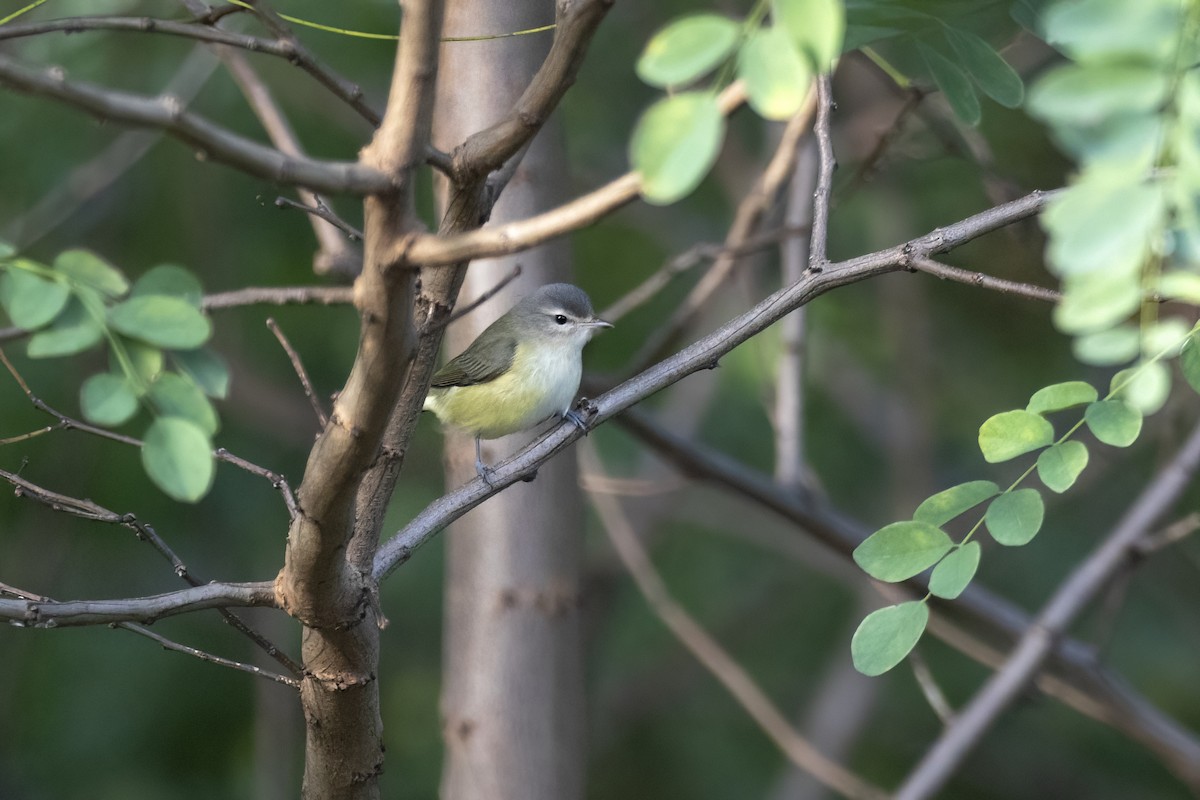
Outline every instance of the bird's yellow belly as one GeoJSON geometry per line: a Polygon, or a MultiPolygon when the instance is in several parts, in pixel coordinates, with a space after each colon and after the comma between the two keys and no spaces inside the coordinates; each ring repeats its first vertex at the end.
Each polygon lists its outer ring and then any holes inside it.
{"type": "Polygon", "coordinates": [[[433,411],[443,423],[485,439],[493,439],[530,428],[552,415],[565,413],[569,409],[579,385],[580,375],[579,356],[575,354],[573,360],[558,353],[545,353],[532,356],[519,346],[510,369],[492,381],[470,386],[458,386],[432,390],[424,407],[433,411]]]}

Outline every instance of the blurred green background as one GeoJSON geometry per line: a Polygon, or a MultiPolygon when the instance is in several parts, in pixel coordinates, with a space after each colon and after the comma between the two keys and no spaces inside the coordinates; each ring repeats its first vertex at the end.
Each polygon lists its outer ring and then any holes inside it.
{"type": "MultiPolygon", "coordinates": [[[[1107,384],[1107,374],[1075,364],[1045,305],[903,272],[835,291],[810,305],[805,419],[810,467],[833,504],[872,528],[905,515],[928,493],[970,478],[1012,479],[1014,466],[985,466],[974,444],[979,423],[1049,383],[1079,378],[1107,384]]],[[[111,629],[29,630],[0,628],[0,798],[292,797],[298,793],[302,728],[289,689],[159,649],[147,640],[111,629]]],[[[0,93],[0,234],[43,261],[70,247],[92,248],[133,277],[160,263],[181,263],[201,276],[208,291],[313,283],[311,227],[300,213],[274,207],[281,188],[199,160],[176,141],[161,140],[99,195],[57,205],[71,212],[35,241],[26,241],[30,212],[125,132],[51,102],[0,93]]],[[[674,593],[748,669],[781,708],[801,721],[847,669],[850,634],[865,611],[881,603],[854,568],[828,555],[793,527],[738,498],[667,474],[655,487],[661,522],[653,532],[654,559],[674,593]]],[[[593,562],[585,598],[591,738],[589,798],[778,797],[788,764],[753,723],[657,622],[620,568],[594,516],[586,533],[593,562]]],[[[983,124],[965,138],[934,96],[905,120],[867,180],[855,180],[856,168],[890,127],[905,99],[860,57],[849,56],[836,76],[834,138],[840,164],[829,254],[840,259],[898,243],[1029,190],[1061,185],[1069,168],[1030,119],[985,101],[983,124]]],[[[58,432],[0,448],[0,466],[58,492],[87,498],[152,524],[201,579],[273,579],[281,561],[288,517],[268,482],[222,464],[212,493],[196,507],[180,507],[149,484],[132,449],[73,432],[58,432]]],[[[298,350],[323,398],[340,388],[354,355],[358,322],[349,308],[312,306],[215,311],[215,344],[234,372],[217,443],[298,483],[317,425],[287,359],[263,322],[273,316],[298,350]]],[[[1020,797],[1171,798],[1188,794],[1142,747],[1042,696],[1030,696],[1002,720],[944,796],[983,799],[1020,797]]],[[[437,793],[441,749],[438,714],[442,553],[437,539],[385,583],[382,688],[387,748],[384,796],[423,799],[437,793]]],[[[743,113],[714,173],[693,197],[666,209],[635,204],[573,237],[576,279],[603,309],[688,246],[721,242],[736,204],[773,148],[778,131],[743,113]]],[[[1045,531],[1028,549],[984,553],[981,581],[1034,612],[1173,450],[1190,418],[1195,398],[1179,395],[1128,453],[1098,448],[1079,488],[1050,501],[1045,531]]],[[[87,523],[11,495],[0,501],[0,582],[61,599],[133,596],[179,588],[168,564],[126,529],[87,523]]],[[[1145,695],[1193,730],[1200,725],[1194,663],[1200,636],[1196,542],[1189,541],[1139,566],[1103,655],[1145,695]]],[[[618,3],[603,24],[559,116],[567,134],[573,195],[625,172],[627,133],[653,93],[635,79],[632,64],[649,33],[693,2],[618,3]]],[[[775,330],[731,353],[716,372],[684,381],[716,381],[694,438],[770,475],[773,461],[770,410],[779,345],[775,330]]],[[[85,33],[0,42],[0,51],[32,64],[62,64],[72,78],[149,94],[158,93],[195,47],[187,41],[140,34],[85,33]]],[[[881,678],[850,680],[846,696],[869,704],[846,763],[873,781],[893,786],[941,730],[908,669],[881,678]]],[[[352,160],[370,128],[300,72],[278,59],[254,58],[310,155],[352,160]]],[[[946,257],[948,262],[1005,278],[1049,285],[1040,263],[1041,235],[1032,221],[993,234],[946,257]]],[[[394,54],[391,44],[300,29],[301,39],[381,106],[394,54]]],[[[599,374],[615,374],[702,273],[696,267],[588,348],[587,365],[599,374]]],[[[18,342],[5,347],[36,394],[68,414],[77,414],[79,382],[104,366],[101,355],[31,362],[18,342]]],[[[388,519],[392,531],[442,491],[440,433],[424,420],[388,519]]],[[[692,339],[779,287],[778,254],[771,250],[740,264],[692,339]]],[[[278,10],[346,28],[389,33],[398,24],[395,4],[384,0],[346,5],[290,0],[278,10]]],[[[154,631],[237,660],[260,658],[215,612],[165,620],[154,631]]],[[[1008,20],[1002,3],[965,3],[981,32],[998,44],[1017,37],[1005,56],[1028,78],[1053,55],[1008,20]]],[[[246,135],[264,139],[231,79],[217,67],[192,107],[246,135]]],[[[987,672],[929,636],[919,649],[954,704],[966,702],[987,672]]],[[[108,13],[181,16],[171,3],[51,1],[29,19],[108,13]]],[[[592,435],[612,473],[634,476],[647,458],[630,435],[609,424],[592,435]]],[[[0,438],[48,423],[0,373],[0,438]]],[[[279,615],[247,614],[280,644],[298,651],[296,628],[279,615]]],[[[336,209],[354,223],[361,218],[356,202],[334,198],[336,209]]],[[[645,407],[670,412],[670,398],[655,397],[645,407]]],[[[23,4],[3,0],[0,17],[23,4]]]]}

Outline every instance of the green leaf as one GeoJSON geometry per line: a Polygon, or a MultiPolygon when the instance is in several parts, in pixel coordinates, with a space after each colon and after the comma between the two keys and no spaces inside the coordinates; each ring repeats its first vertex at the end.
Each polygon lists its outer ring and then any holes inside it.
{"type": "Polygon", "coordinates": [[[142,448],[142,463],[147,474],[157,486],[174,499],[187,502],[195,502],[204,496],[211,487],[215,471],[215,464],[211,442],[204,432],[191,421],[176,417],[160,417],[153,422],[147,431],[142,448]]]}
{"type": "Polygon", "coordinates": [[[205,394],[212,398],[223,399],[227,397],[230,381],[230,374],[226,362],[216,353],[206,348],[202,349],[175,351],[172,355],[178,368],[196,383],[205,394]]]}
{"type": "Polygon", "coordinates": [[[1077,2],[1048,4],[1043,13],[1044,39],[1078,60],[1103,59],[1114,57],[1138,57],[1164,63],[1166,59],[1173,58],[1183,21],[1180,17],[1184,7],[1175,2],[1112,0],[1077,0],[1077,2]]]}
{"type": "Polygon", "coordinates": [[[1157,412],[1165,404],[1171,388],[1171,376],[1166,364],[1160,361],[1153,361],[1118,372],[1113,378],[1110,385],[1110,394],[1123,400],[1143,415],[1147,416],[1157,412]]]}
{"type": "Polygon", "coordinates": [[[210,437],[218,431],[219,423],[216,411],[197,385],[188,379],[172,372],[163,372],[149,387],[147,397],[160,416],[188,419],[210,437]]]}
{"type": "Polygon", "coordinates": [[[981,480],[963,483],[937,493],[928,498],[919,505],[913,515],[915,521],[925,523],[936,527],[944,524],[999,493],[999,488],[994,482],[981,480]]]}
{"type": "Polygon", "coordinates": [[[917,48],[924,60],[934,81],[945,96],[947,101],[957,117],[967,124],[973,126],[978,124],[981,118],[980,104],[973,88],[965,73],[953,62],[934,49],[918,41],[917,48]]]}
{"type": "Polygon", "coordinates": [[[1188,338],[1181,351],[1179,361],[1181,371],[1186,381],[1195,391],[1200,392],[1200,332],[1193,332],[1188,338]]]}
{"type": "Polygon", "coordinates": [[[838,0],[772,0],[772,19],[788,33],[799,50],[811,59],[812,65],[818,73],[831,72],[834,61],[841,55],[845,30],[845,15],[842,2],[838,0]]]}
{"type": "Polygon", "coordinates": [[[1095,437],[1103,443],[1118,447],[1125,447],[1137,440],[1142,424],[1142,415],[1123,400],[1100,400],[1088,406],[1085,412],[1085,421],[1095,437]]]}
{"type": "Polygon", "coordinates": [[[182,299],[196,309],[200,309],[203,297],[203,288],[198,278],[190,271],[178,265],[165,264],[153,267],[135,281],[132,291],[132,297],[163,295],[182,299]]]}
{"type": "Polygon", "coordinates": [[[971,32],[946,25],[943,29],[947,39],[962,63],[983,92],[1002,105],[1011,108],[1019,107],[1024,97],[1024,86],[1020,77],[986,41],[971,32]]]}
{"type": "Polygon", "coordinates": [[[138,401],[137,396],[124,377],[108,373],[101,373],[89,377],[81,386],[80,401],[83,414],[86,419],[95,424],[109,427],[119,425],[129,420],[138,411],[138,401]]]}
{"type": "MultiPolygon", "coordinates": [[[[128,365],[134,375],[128,376],[144,386],[155,380],[164,369],[164,354],[162,349],[124,336],[118,336],[117,340],[128,360],[128,365]]],[[[111,373],[118,374],[124,373],[126,367],[116,357],[116,345],[110,351],[109,365],[111,373]]]]}
{"type": "Polygon", "coordinates": [[[1003,545],[1016,546],[1027,544],[1038,532],[1044,519],[1044,506],[1041,496],[1035,489],[1028,488],[1015,490],[997,497],[990,505],[985,515],[985,523],[994,540],[1003,545]]]}
{"type": "Polygon", "coordinates": [[[643,181],[642,191],[648,203],[661,205],[671,204],[691,193],[708,173],[716,159],[724,136],[725,122],[712,95],[706,92],[686,92],[659,100],[643,113],[631,139],[631,161],[635,170],[641,173],[643,181]]]}
{"type": "Polygon", "coordinates": [[[47,327],[33,334],[27,343],[27,355],[31,358],[48,358],[75,354],[91,348],[101,341],[103,334],[103,328],[87,310],[78,297],[72,297],[63,312],[47,327]]]}
{"type": "Polygon", "coordinates": [[[1089,454],[1085,445],[1077,441],[1067,441],[1052,446],[1041,453],[1037,461],[1038,474],[1043,483],[1054,492],[1061,493],[1071,487],[1088,463],[1089,454]]]}
{"type": "Polygon", "coordinates": [[[1040,415],[1024,410],[1015,410],[994,415],[983,423],[979,432],[979,445],[985,460],[991,463],[1002,462],[1048,445],[1053,441],[1054,433],[1052,425],[1040,415]]]}
{"type": "Polygon", "coordinates": [[[1085,65],[1072,64],[1053,68],[1045,73],[1030,90],[1027,106],[1031,114],[1040,119],[1055,125],[1087,127],[1101,125],[1114,116],[1155,111],[1164,102],[1168,89],[1169,74],[1159,66],[1135,62],[1111,62],[1085,65]]]}
{"type": "Polygon", "coordinates": [[[0,303],[14,325],[25,330],[35,330],[53,321],[66,306],[70,298],[70,288],[63,283],[41,277],[30,270],[19,268],[22,263],[33,264],[19,259],[0,274],[0,303]]]}
{"type": "Polygon", "coordinates": [[[955,599],[962,593],[970,582],[977,570],[981,555],[981,548],[978,542],[970,541],[956,548],[937,564],[930,576],[929,589],[933,595],[946,599],[955,599]]]}
{"type": "Polygon", "coordinates": [[[1101,366],[1109,366],[1128,362],[1137,356],[1140,348],[1140,337],[1138,329],[1131,325],[1122,325],[1117,327],[1099,331],[1078,337],[1073,341],[1073,353],[1077,359],[1084,363],[1101,366]]]}
{"type": "Polygon", "coordinates": [[[923,634],[929,618],[929,609],[923,601],[910,601],[874,611],[862,621],[852,638],[851,647],[852,658],[855,668],[861,673],[868,676],[878,676],[890,670],[902,661],[913,649],[923,634]]]}
{"type": "Polygon", "coordinates": [[[1049,201],[1041,217],[1042,225],[1051,236],[1047,254],[1056,273],[1064,276],[1117,270],[1135,277],[1152,238],[1156,237],[1166,223],[1167,208],[1165,192],[1161,184],[1145,182],[1143,173],[1126,174],[1118,172],[1090,170],[1077,182],[1049,201]]]}
{"type": "Polygon", "coordinates": [[[0,261],[9,260],[15,255],[17,251],[15,246],[8,242],[0,239],[0,261]]]}
{"type": "Polygon", "coordinates": [[[1179,351],[1189,336],[1190,326],[1177,316],[1156,320],[1143,328],[1142,352],[1149,358],[1173,358],[1179,355],[1179,351]]]}
{"type": "Polygon", "coordinates": [[[654,34],[646,45],[636,65],[636,73],[645,83],[659,87],[669,87],[693,82],[713,70],[728,57],[737,41],[740,26],[732,20],[715,14],[696,14],[679,18],[671,22],[654,34]]]}
{"type": "Polygon", "coordinates": [[[779,27],[768,27],[754,32],[740,50],[738,61],[738,76],[745,82],[749,104],[764,119],[779,120],[790,118],[801,108],[809,92],[812,79],[811,69],[793,46],[789,37],[779,27]]]}
{"type": "Polygon", "coordinates": [[[132,338],[167,349],[193,349],[203,344],[211,336],[211,323],[193,304],[182,298],[164,295],[138,295],[136,284],[133,297],[109,309],[109,324],[118,331],[132,338]]]}
{"type": "Polygon", "coordinates": [[[920,573],[934,564],[948,552],[954,544],[945,532],[930,524],[916,521],[902,521],[890,524],[872,534],[854,550],[853,557],[862,569],[876,579],[889,582],[903,581],[920,573]]]}
{"type": "Polygon", "coordinates": [[[76,284],[86,286],[113,298],[123,296],[130,288],[129,282],[121,272],[90,251],[79,249],[63,251],[56,258],[52,266],[54,270],[71,278],[76,284]]]}
{"type": "Polygon", "coordinates": [[[1052,385],[1042,388],[1033,394],[1026,408],[1027,411],[1038,414],[1045,414],[1084,405],[1093,402],[1098,398],[1098,394],[1094,387],[1084,381],[1072,381],[1052,385]]]}
{"type": "Polygon", "coordinates": [[[1114,272],[1110,273],[1092,273],[1068,276],[1062,284],[1063,297],[1052,313],[1055,326],[1067,333],[1090,333],[1113,326],[1126,320],[1138,309],[1142,301],[1140,279],[1136,273],[1114,272]]]}

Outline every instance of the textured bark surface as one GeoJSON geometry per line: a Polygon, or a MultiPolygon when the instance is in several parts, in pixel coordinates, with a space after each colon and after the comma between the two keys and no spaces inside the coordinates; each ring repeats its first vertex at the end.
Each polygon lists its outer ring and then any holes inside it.
{"type": "MultiPolygon", "coordinates": [[[[441,797],[452,800],[483,797],[568,800],[582,796],[584,779],[584,707],[578,604],[582,508],[574,459],[567,455],[543,467],[534,483],[512,486],[457,522],[449,531],[442,711],[446,748],[441,797]]],[[[434,143],[456,142],[507,114],[546,54],[549,34],[442,46],[441,95],[434,127],[434,143]]],[[[569,278],[569,244],[560,241],[515,257],[473,262],[459,300],[463,304],[494,286],[519,262],[523,274],[500,294],[451,327],[447,334],[447,353],[457,353],[518,297],[544,283],[569,278]]],[[[491,215],[492,223],[524,218],[564,199],[565,154],[553,120],[537,137],[491,215]]],[[[447,5],[447,36],[517,30],[542,25],[553,17],[553,3],[543,0],[497,3],[486,0],[464,0],[447,5]]],[[[454,487],[474,477],[474,445],[468,437],[448,436],[447,486],[454,487]]],[[[519,434],[484,444],[484,460],[495,464],[537,434],[519,434]]]]}

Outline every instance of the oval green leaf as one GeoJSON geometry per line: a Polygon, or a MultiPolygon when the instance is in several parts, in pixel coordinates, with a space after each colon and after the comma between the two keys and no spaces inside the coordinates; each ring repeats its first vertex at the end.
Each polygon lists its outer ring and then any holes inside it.
{"type": "Polygon", "coordinates": [[[30,358],[48,358],[75,354],[91,348],[101,341],[103,334],[103,328],[85,307],[78,297],[72,297],[65,309],[49,326],[33,334],[27,343],[27,353],[30,358]]]}
{"type": "Polygon", "coordinates": [[[1125,447],[1137,440],[1142,424],[1142,415],[1125,401],[1113,399],[1099,401],[1088,406],[1085,412],[1084,418],[1089,428],[1099,441],[1117,447],[1125,447]]]}
{"type": "Polygon", "coordinates": [[[1054,433],[1052,425],[1040,415],[1024,410],[1015,410],[995,415],[984,422],[979,431],[979,445],[985,459],[990,463],[1002,462],[1048,445],[1053,441],[1054,433]]]}
{"type": "Polygon", "coordinates": [[[1039,390],[1033,394],[1026,408],[1030,413],[1044,414],[1085,405],[1098,399],[1098,393],[1094,387],[1084,381],[1072,381],[1050,385],[1039,390]]]}
{"type": "Polygon", "coordinates": [[[946,599],[955,599],[963,592],[977,571],[981,555],[981,548],[978,542],[970,541],[954,549],[940,562],[935,567],[930,577],[929,590],[933,595],[946,599]]]}
{"type": "Polygon", "coordinates": [[[81,407],[84,417],[94,424],[111,427],[122,424],[132,418],[138,409],[138,400],[136,394],[123,376],[106,373],[100,373],[85,380],[81,387],[80,398],[81,407]]]}
{"type": "Polygon", "coordinates": [[[664,205],[675,202],[693,191],[708,173],[716,159],[724,136],[725,122],[712,95],[705,92],[686,92],[659,100],[642,115],[631,139],[631,161],[635,170],[641,173],[643,182],[642,191],[648,203],[664,205]]]}
{"type": "Polygon", "coordinates": [[[819,73],[832,72],[833,62],[841,55],[846,25],[843,3],[838,0],[773,0],[771,7],[773,21],[788,34],[799,51],[811,60],[811,66],[819,73]]]}
{"type": "Polygon", "coordinates": [[[949,488],[931,496],[919,505],[913,515],[913,520],[938,527],[944,524],[999,493],[999,488],[994,482],[981,480],[968,482],[949,488]]]}
{"type": "Polygon", "coordinates": [[[1037,463],[1038,474],[1043,483],[1054,492],[1062,493],[1072,486],[1087,464],[1089,456],[1086,445],[1077,441],[1067,441],[1050,447],[1040,454],[1037,463]]]}
{"type": "Polygon", "coordinates": [[[1139,276],[1135,273],[1116,272],[1092,273],[1068,276],[1062,283],[1063,297],[1052,313],[1053,322],[1062,331],[1073,334],[1089,333],[1108,328],[1126,321],[1141,306],[1142,294],[1139,276]]]}
{"type": "Polygon", "coordinates": [[[868,676],[878,676],[890,670],[898,664],[910,653],[922,636],[929,619],[929,609],[923,601],[909,601],[901,604],[886,607],[873,612],[862,621],[852,638],[851,647],[852,658],[855,668],[861,673],[868,676]]]}
{"type": "Polygon", "coordinates": [[[646,45],[636,65],[636,74],[646,83],[660,88],[690,83],[702,77],[717,67],[728,57],[737,41],[740,26],[732,20],[715,14],[696,14],[676,19],[654,34],[646,45]]]}
{"type": "Polygon", "coordinates": [[[203,288],[199,280],[192,272],[181,266],[169,264],[164,264],[153,267],[137,279],[133,285],[132,296],[144,296],[163,295],[182,299],[198,310],[201,306],[203,295],[203,288]]]}
{"type": "Polygon", "coordinates": [[[176,351],[171,355],[179,369],[195,382],[205,394],[212,398],[223,399],[227,397],[230,381],[229,369],[225,361],[216,353],[206,348],[192,350],[176,351]]]}
{"type": "Polygon", "coordinates": [[[794,47],[790,38],[779,27],[769,27],[754,32],[740,51],[738,61],[738,76],[745,82],[749,104],[764,119],[779,120],[790,118],[801,108],[809,92],[812,79],[811,68],[794,47]]]}
{"type": "Polygon", "coordinates": [[[195,502],[204,496],[211,487],[215,471],[215,464],[211,442],[202,430],[190,421],[175,417],[160,417],[153,422],[147,431],[142,448],[142,462],[147,475],[161,490],[174,499],[186,502],[195,502]]]}
{"type": "Polygon", "coordinates": [[[1122,325],[1117,327],[1086,334],[1075,339],[1072,347],[1074,356],[1083,363],[1101,366],[1109,366],[1125,363],[1137,356],[1140,348],[1140,335],[1138,329],[1131,325],[1122,325]]]}
{"type": "Polygon", "coordinates": [[[113,298],[123,296],[130,288],[129,282],[121,272],[90,251],[79,249],[63,251],[56,258],[52,266],[54,270],[67,276],[76,284],[88,287],[113,298]]]}
{"type": "Polygon", "coordinates": [[[916,521],[902,521],[890,524],[872,534],[854,550],[853,557],[862,569],[877,580],[892,582],[903,581],[920,573],[937,563],[952,547],[953,543],[945,532],[932,525],[916,521]]]}
{"type": "Polygon", "coordinates": [[[1200,392],[1200,331],[1193,331],[1185,343],[1180,354],[1179,363],[1181,371],[1186,381],[1195,391],[1200,392]]]}
{"type": "Polygon", "coordinates": [[[136,295],[111,308],[108,315],[110,325],[123,334],[150,344],[169,349],[193,349],[203,344],[211,336],[211,323],[193,304],[180,297],[161,295],[136,295]]]}
{"type": "Polygon", "coordinates": [[[1026,488],[1015,490],[999,496],[990,505],[985,516],[985,523],[993,539],[1002,545],[1017,546],[1027,544],[1039,532],[1044,516],[1044,504],[1040,495],[1035,489],[1026,488]]]}
{"type": "Polygon", "coordinates": [[[164,372],[149,386],[147,397],[159,415],[184,418],[192,422],[210,437],[218,431],[219,423],[215,409],[198,386],[187,378],[171,372],[164,372]]]}
{"type": "Polygon", "coordinates": [[[25,330],[34,330],[51,322],[63,311],[71,297],[69,287],[64,283],[44,278],[29,270],[20,268],[24,260],[19,260],[4,270],[0,277],[0,303],[14,325],[25,330]]]}
{"type": "Polygon", "coordinates": [[[985,40],[966,30],[944,25],[943,32],[960,61],[983,92],[1002,105],[1012,109],[1018,107],[1024,99],[1024,86],[1020,77],[985,40]]]}
{"type": "Polygon", "coordinates": [[[1144,416],[1156,413],[1165,404],[1171,388],[1170,371],[1162,361],[1151,361],[1136,367],[1122,370],[1113,377],[1110,387],[1111,396],[1122,399],[1144,416]]]}
{"type": "Polygon", "coordinates": [[[924,60],[934,81],[943,94],[954,113],[965,123],[972,126],[977,125],[981,118],[981,110],[979,102],[971,83],[959,66],[934,49],[918,41],[917,48],[924,60]]]}

